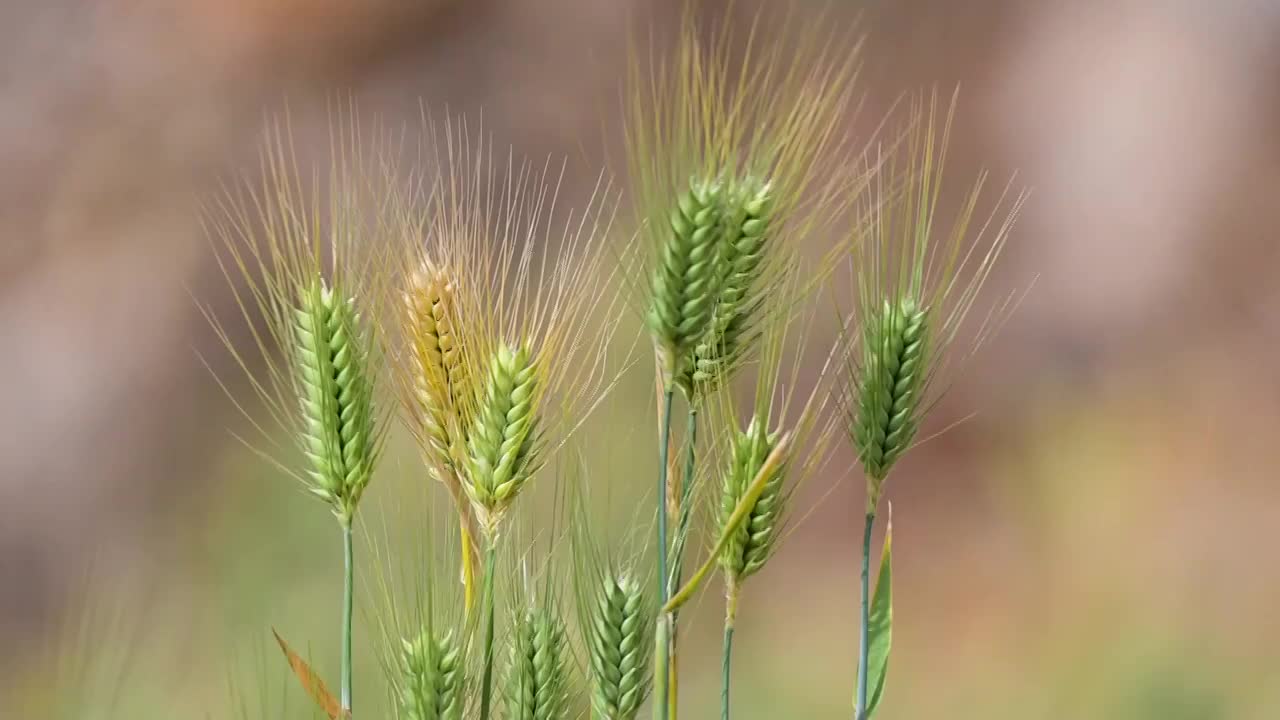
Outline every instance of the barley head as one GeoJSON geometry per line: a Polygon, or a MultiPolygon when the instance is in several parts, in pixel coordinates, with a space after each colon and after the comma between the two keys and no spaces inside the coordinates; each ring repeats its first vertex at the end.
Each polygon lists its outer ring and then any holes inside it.
{"type": "Polygon", "coordinates": [[[570,652],[563,623],[555,612],[544,607],[526,609],[517,619],[511,640],[506,686],[507,718],[511,720],[561,720],[568,717],[570,702],[569,674],[570,652]]]}
{"type": "Polygon", "coordinates": [[[300,388],[305,452],[311,465],[312,492],[332,505],[336,514],[346,522],[352,517],[372,472],[375,446],[372,378],[368,377],[367,350],[354,299],[327,285],[322,278],[318,278],[301,294],[295,311],[294,352],[300,388]]]}
{"type": "Polygon", "coordinates": [[[483,510],[490,529],[523,487],[537,465],[537,417],[535,405],[539,379],[535,362],[526,346],[514,348],[501,343],[493,354],[485,382],[484,392],[468,435],[468,457],[467,490],[473,502],[483,510]]]}
{"type": "MultiPolygon", "coordinates": [[[[940,394],[937,380],[947,366],[960,329],[1004,247],[1025,195],[1005,189],[991,217],[973,232],[972,224],[986,176],[981,174],[961,204],[949,232],[937,232],[935,219],[955,103],[940,116],[937,93],[913,99],[903,144],[891,157],[865,202],[860,236],[853,253],[858,289],[855,318],[862,328],[851,336],[859,346],[848,352],[849,377],[846,384],[848,433],[867,477],[867,511],[873,514],[891,469],[914,442],[921,422],[940,394]]],[[[1011,306],[1012,297],[992,308],[977,330],[972,348],[976,348],[995,328],[1011,306]]]]}
{"type": "Polygon", "coordinates": [[[693,179],[688,189],[679,195],[669,217],[669,230],[661,247],[651,283],[651,300],[648,323],[656,344],[663,377],[669,380],[687,373],[688,356],[697,343],[706,336],[719,293],[721,276],[722,230],[720,222],[722,189],[720,184],[693,179]]]}
{"type": "Polygon", "coordinates": [[[468,406],[466,400],[465,365],[456,331],[458,309],[455,294],[456,279],[452,274],[424,259],[421,267],[410,276],[404,295],[405,306],[403,335],[411,353],[413,377],[413,394],[417,404],[416,413],[428,451],[437,467],[449,469],[460,454],[460,440],[467,423],[460,415],[468,406]]]}
{"type": "Polygon", "coordinates": [[[279,453],[279,437],[287,437],[306,458],[306,470],[296,471],[280,458],[276,465],[330,505],[341,522],[349,523],[374,470],[385,427],[373,397],[382,357],[363,315],[377,296],[369,290],[376,274],[365,242],[375,236],[378,220],[369,210],[383,193],[374,159],[382,150],[379,139],[367,144],[353,118],[342,117],[336,130],[329,175],[315,174],[316,190],[306,188],[294,154],[287,124],[270,126],[262,148],[262,178],[231,185],[203,217],[207,231],[218,242],[215,257],[248,329],[233,333],[211,309],[204,314],[241,369],[274,428],[248,412],[248,405],[232,398],[262,438],[264,456],[279,453]],[[319,186],[332,200],[318,204],[319,186]],[[250,342],[231,338],[246,335],[250,342]]]}
{"type": "Polygon", "coordinates": [[[689,393],[708,390],[727,379],[745,353],[745,346],[756,335],[767,283],[761,281],[764,274],[770,210],[774,194],[768,185],[749,178],[736,184],[725,194],[728,199],[723,215],[721,245],[721,268],[723,275],[709,330],[695,347],[686,375],[681,378],[681,386],[689,393]]]}
{"type": "MultiPolygon", "coordinates": [[[[751,509],[747,518],[732,535],[719,558],[721,566],[736,585],[762,568],[775,549],[780,533],[780,524],[788,494],[785,489],[786,463],[776,467],[765,483],[765,488],[751,509]]],[[[721,496],[719,518],[721,527],[725,526],[749,486],[756,477],[778,441],[779,433],[768,431],[765,418],[758,416],[752,418],[745,430],[737,432],[733,438],[721,496]]]]}
{"type": "Polygon", "coordinates": [[[401,671],[402,675],[398,700],[402,715],[409,720],[461,720],[465,702],[464,690],[465,666],[460,645],[451,632],[438,636],[424,632],[416,640],[402,640],[401,671]]]}
{"type": "Polygon", "coordinates": [[[581,599],[582,630],[588,650],[588,666],[592,687],[591,699],[596,716],[605,720],[629,720],[635,717],[649,692],[652,675],[649,665],[655,616],[641,583],[631,573],[606,571],[599,577],[594,589],[581,599]]]}
{"type": "Polygon", "coordinates": [[[802,239],[840,215],[865,178],[831,162],[843,150],[848,138],[841,130],[851,103],[859,46],[856,39],[832,34],[820,21],[797,22],[798,14],[765,18],[763,11],[745,38],[736,37],[729,22],[705,29],[691,9],[683,18],[673,57],[633,58],[627,82],[627,158],[640,233],[652,250],[646,312],[664,385],[676,384],[692,399],[724,381],[750,352],[755,324],[769,284],[770,258],[779,240],[802,239]],[[769,41],[758,29],[770,21],[769,41]]]}
{"type": "Polygon", "coordinates": [[[921,409],[921,389],[929,364],[927,315],[909,295],[891,303],[887,298],[880,310],[864,318],[862,328],[862,369],[857,390],[857,413],[852,435],[854,444],[866,472],[878,489],[894,463],[910,445],[916,434],[921,409]]]}

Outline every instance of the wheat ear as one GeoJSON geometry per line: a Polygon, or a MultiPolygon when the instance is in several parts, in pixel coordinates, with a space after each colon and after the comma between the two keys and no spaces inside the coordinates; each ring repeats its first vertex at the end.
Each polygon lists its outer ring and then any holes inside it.
{"type": "Polygon", "coordinates": [[[398,700],[403,716],[409,720],[461,720],[464,704],[465,663],[462,658],[461,647],[451,632],[438,636],[425,632],[413,641],[403,640],[401,661],[402,683],[398,700]]]}
{"type": "Polygon", "coordinates": [[[342,524],[349,525],[370,478],[375,458],[373,383],[368,376],[367,352],[353,298],[346,296],[317,277],[300,295],[294,314],[294,354],[301,391],[304,449],[310,463],[311,492],[330,503],[342,524]]]}
{"type": "Polygon", "coordinates": [[[501,342],[491,358],[483,395],[467,437],[469,469],[466,488],[472,500],[481,510],[487,533],[491,535],[496,531],[496,522],[526,483],[536,463],[536,434],[537,417],[533,410],[534,395],[537,390],[537,369],[529,350],[523,346],[513,347],[501,342]]]}
{"type": "Polygon", "coordinates": [[[507,720],[561,720],[569,715],[569,652],[564,624],[555,612],[544,607],[526,610],[517,620],[512,637],[506,683],[507,720]]]}
{"type": "Polygon", "coordinates": [[[651,283],[651,303],[647,321],[657,346],[660,370],[667,386],[682,374],[688,364],[691,350],[706,334],[719,294],[719,281],[721,277],[720,184],[694,178],[685,192],[680,193],[668,219],[670,230],[660,248],[651,283]]]}
{"type": "Polygon", "coordinates": [[[606,570],[598,580],[595,589],[580,600],[583,632],[588,652],[588,665],[591,681],[591,700],[596,716],[604,720],[631,720],[636,717],[650,687],[649,667],[654,614],[641,583],[630,573],[606,570]]]}

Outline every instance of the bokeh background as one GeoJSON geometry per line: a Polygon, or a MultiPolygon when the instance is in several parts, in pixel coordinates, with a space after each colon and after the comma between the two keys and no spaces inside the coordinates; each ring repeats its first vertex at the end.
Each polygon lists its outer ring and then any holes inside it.
{"type": "MultiPolygon", "coordinates": [[[[865,133],[907,89],[963,86],[949,178],[961,184],[983,167],[1033,188],[993,288],[1032,288],[1000,334],[969,364],[931,420],[934,430],[962,421],[906,459],[889,488],[895,519],[897,627],[885,718],[1125,718],[1170,720],[1259,719],[1280,715],[1280,482],[1280,282],[1280,202],[1280,4],[1265,0],[885,1],[834,3],[834,22],[858,22],[867,35],[862,86],[867,100],[850,130],[865,133]]],[[[197,310],[199,302],[227,308],[228,296],[197,212],[223,179],[254,166],[263,117],[288,105],[299,148],[324,149],[332,97],[352,97],[364,116],[416,125],[420,103],[483,119],[497,143],[533,157],[571,157],[562,203],[587,198],[599,168],[620,159],[619,93],[632,33],[678,22],[679,0],[380,1],[361,3],[297,0],[10,0],[0,6],[0,631],[0,716],[18,718],[52,687],[94,698],[81,717],[228,717],[228,672],[291,687],[267,632],[272,625],[316,655],[318,668],[334,677],[336,539],[325,511],[232,437],[246,426],[200,359],[224,375],[236,369],[197,310]]],[[[856,567],[862,484],[816,480],[799,500],[809,515],[747,598],[740,621],[736,700],[740,717],[846,717],[854,672],[856,567]]],[[[635,450],[601,456],[591,481],[616,484],[619,498],[646,481],[652,416],[625,412],[632,400],[652,413],[648,368],[639,369],[603,412],[596,441],[635,450]]],[[[712,713],[719,624],[714,591],[689,622],[684,689],[691,718],[712,713]]],[[[370,493],[391,506],[413,479],[384,481],[370,493]]],[[[379,695],[372,664],[357,679],[364,698],[379,695]]],[[[725,15],[719,2],[697,4],[709,19],[725,15]]]]}

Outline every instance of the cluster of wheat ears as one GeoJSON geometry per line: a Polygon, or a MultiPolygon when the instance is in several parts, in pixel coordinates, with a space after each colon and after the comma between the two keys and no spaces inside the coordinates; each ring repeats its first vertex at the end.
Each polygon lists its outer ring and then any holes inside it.
{"type": "Polygon", "coordinates": [[[352,112],[339,113],[327,171],[302,172],[286,127],[277,121],[264,144],[262,177],[231,185],[205,216],[248,329],[234,332],[211,311],[208,317],[248,375],[257,401],[240,404],[263,439],[256,445],[333,511],[343,540],[340,691],[334,699],[311,667],[280,640],[292,669],[330,718],[352,715],[353,528],[391,428],[401,424],[417,443],[421,473],[447,491],[451,573],[412,622],[383,622],[385,677],[400,718],[552,718],[575,716],[588,700],[594,717],[633,719],[647,702],[660,720],[677,716],[679,610],[718,573],[724,588],[722,717],[730,717],[732,643],[742,590],[776,553],[793,513],[794,490],[809,477],[842,474],[829,460],[847,445],[866,479],[865,531],[861,556],[860,639],[852,716],[870,719],[884,695],[892,622],[890,542],[887,531],[872,592],[871,537],[887,479],[945,386],[946,368],[980,343],[1010,307],[1007,294],[961,333],[1024,197],[1006,187],[987,221],[973,223],[984,178],[976,177],[947,227],[934,227],[953,106],[931,91],[902,100],[869,139],[852,136],[858,44],[825,23],[767,23],[739,35],[686,19],[672,50],[633,54],[624,95],[627,192],[600,180],[585,210],[565,215],[554,208],[563,170],[513,159],[460,119],[424,120],[420,135],[364,133],[352,112]],[[622,468],[585,468],[566,505],[579,515],[564,535],[571,561],[523,582],[505,582],[520,498],[550,467],[635,357],[616,363],[620,328],[642,325],[652,343],[657,393],[657,463],[652,514],[639,513],[630,550],[613,547],[592,533],[581,497],[626,475],[622,468]],[[811,349],[807,330],[823,322],[836,341],[811,349]],[[811,261],[801,252],[833,237],[830,251],[811,261]],[[847,271],[849,292],[827,281],[847,271]],[[684,427],[672,438],[678,403],[684,427]]]}

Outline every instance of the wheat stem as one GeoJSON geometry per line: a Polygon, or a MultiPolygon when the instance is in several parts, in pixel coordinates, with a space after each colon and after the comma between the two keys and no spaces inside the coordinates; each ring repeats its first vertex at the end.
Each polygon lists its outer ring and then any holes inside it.
{"type": "MultiPolygon", "coordinates": [[[[668,587],[668,596],[680,587],[682,579],[683,556],[687,540],[692,514],[691,496],[696,462],[698,407],[691,402],[688,412],[687,421],[688,434],[684,469],[681,479],[678,522],[673,553],[671,577],[668,587]]],[[[668,641],[670,645],[670,656],[669,672],[671,681],[669,693],[672,717],[674,719],[678,705],[678,616],[674,612],[671,617],[671,627],[668,641]]]]}
{"type": "Polygon", "coordinates": [[[734,633],[739,596],[739,587],[736,582],[731,582],[726,591],[726,607],[724,629],[722,658],[721,720],[729,720],[730,714],[730,691],[732,650],[734,633]]]}
{"type": "Polygon", "coordinates": [[[341,646],[341,665],[340,669],[341,681],[341,706],[345,713],[350,713],[352,708],[352,629],[354,582],[353,545],[351,519],[342,523],[344,558],[344,583],[341,646]]]}
{"type": "Polygon", "coordinates": [[[496,540],[490,537],[486,554],[482,593],[486,627],[485,628],[480,714],[481,720],[488,720],[492,697],[495,632],[494,570],[496,563],[496,540]]]}
{"type": "MultiPolygon", "coordinates": [[[[667,481],[672,408],[674,389],[668,381],[664,389],[659,452],[660,465],[658,487],[657,554],[657,574],[660,604],[665,605],[669,597],[667,511],[667,481]]],[[[662,710],[658,713],[659,720],[669,720],[669,696],[670,678],[668,673],[670,653],[670,626],[666,625],[668,632],[660,635],[660,647],[656,649],[662,659],[660,663],[655,657],[655,683],[654,702],[662,706],[662,710]]],[[[659,624],[669,623],[669,618],[659,618],[659,624]]]]}
{"type": "Polygon", "coordinates": [[[868,512],[865,516],[865,522],[863,538],[861,577],[860,640],[859,650],[858,681],[856,695],[854,720],[866,720],[865,713],[868,694],[869,616],[869,597],[870,591],[869,564],[872,535],[875,518],[874,512],[868,512]]]}

